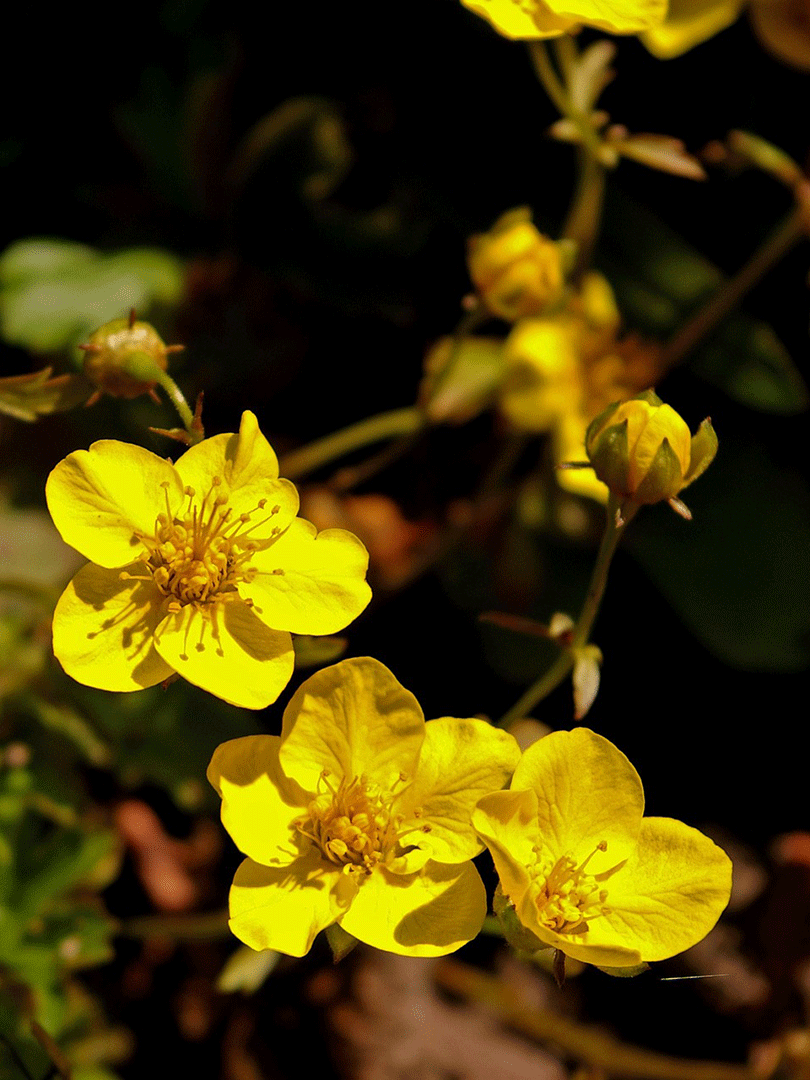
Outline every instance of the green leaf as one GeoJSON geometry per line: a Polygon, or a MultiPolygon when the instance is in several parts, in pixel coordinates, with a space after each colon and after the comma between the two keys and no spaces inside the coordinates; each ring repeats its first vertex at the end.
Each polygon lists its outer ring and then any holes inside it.
{"type": "Polygon", "coordinates": [[[20,913],[32,918],[40,914],[46,904],[92,876],[98,865],[107,860],[115,846],[115,835],[106,831],[86,832],[78,829],[70,830],[64,829],[56,832],[34,850],[27,852],[27,872],[24,877],[22,865],[19,872],[21,880],[13,900],[13,907],[20,913]]]}
{"type": "Polygon", "coordinates": [[[69,740],[89,763],[98,767],[109,765],[111,758],[110,749],[88,722],[78,711],[67,705],[50,703],[32,694],[25,697],[25,703],[31,712],[45,728],[58,734],[69,740]]]}
{"type": "MultiPolygon", "coordinates": [[[[662,338],[671,337],[726,281],[719,269],[649,211],[614,190],[606,207],[603,250],[599,259],[616,292],[619,304],[628,326],[662,338]]],[[[689,357],[690,366],[706,381],[723,389],[733,399],[758,410],[786,414],[801,412],[810,402],[807,386],[784,345],[767,323],[735,310],[689,357]]]]}
{"type": "Polygon", "coordinates": [[[663,594],[701,642],[724,661],[742,669],[783,672],[803,669],[810,658],[810,491],[804,478],[773,463],[763,446],[723,439],[716,460],[688,493],[694,520],[687,525],[674,519],[665,507],[653,508],[638,516],[627,536],[627,546],[663,594]]]}
{"type": "Polygon", "coordinates": [[[179,303],[183,288],[183,269],[181,261],[168,252],[147,248],[131,249],[109,255],[65,240],[33,238],[16,242],[0,256],[0,333],[7,342],[41,353],[61,351],[77,344],[94,329],[113,318],[123,317],[133,306],[142,316],[156,303],[169,306],[179,303]]]}
{"type": "Polygon", "coordinates": [[[218,990],[223,993],[231,993],[239,991],[245,994],[251,994],[258,990],[275,968],[280,958],[280,954],[274,950],[257,951],[241,944],[228,959],[218,977],[216,984],[218,990]]]}

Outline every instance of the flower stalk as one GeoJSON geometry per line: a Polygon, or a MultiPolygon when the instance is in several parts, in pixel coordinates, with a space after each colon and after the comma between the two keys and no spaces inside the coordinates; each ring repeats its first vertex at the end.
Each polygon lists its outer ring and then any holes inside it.
{"type": "Polygon", "coordinates": [[[525,717],[563,681],[574,667],[578,649],[587,644],[607,583],[609,568],[614,554],[628,522],[636,512],[637,507],[625,507],[621,514],[618,497],[611,495],[606,508],[606,524],[582,609],[565,647],[551,667],[532,684],[518,700],[499,720],[498,726],[507,728],[516,721],[525,717]]]}

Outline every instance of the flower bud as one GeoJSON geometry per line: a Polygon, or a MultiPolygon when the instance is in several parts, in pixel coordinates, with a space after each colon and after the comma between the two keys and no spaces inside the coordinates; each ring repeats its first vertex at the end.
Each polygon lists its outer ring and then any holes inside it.
{"type": "Polygon", "coordinates": [[[578,347],[578,327],[571,319],[559,317],[554,319],[526,318],[518,322],[503,344],[504,381],[501,390],[501,409],[513,427],[523,431],[543,432],[551,430],[560,418],[580,408],[584,393],[578,347]]]}
{"type": "Polygon", "coordinates": [[[117,397],[130,399],[153,391],[156,381],[152,374],[156,367],[164,372],[167,367],[167,353],[176,350],[177,346],[167,347],[150,323],[123,318],[110,321],[92,333],[89,342],[78,347],[84,352],[83,373],[101,391],[117,397]]]}
{"type": "Polygon", "coordinates": [[[650,390],[628,401],[612,405],[592,421],[586,432],[586,451],[596,474],[618,498],[638,504],[649,504],[664,500],[674,500],[679,492],[706,469],[716,453],[717,439],[708,419],[704,421],[697,433],[692,437],[684,420],[670,406],[666,405],[650,390]]]}
{"type": "Polygon", "coordinates": [[[473,236],[468,243],[468,264],[470,276],[484,304],[496,315],[511,322],[523,317],[540,314],[560,297],[564,283],[565,248],[539,232],[531,221],[530,211],[526,208],[518,208],[501,216],[488,233],[473,236]]]}

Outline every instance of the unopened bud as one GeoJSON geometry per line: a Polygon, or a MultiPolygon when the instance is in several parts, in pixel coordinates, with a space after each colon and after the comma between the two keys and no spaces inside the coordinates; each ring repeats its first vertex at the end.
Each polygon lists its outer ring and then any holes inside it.
{"type": "Polygon", "coordinates": [[[664,500],[675,500],[679,492],[706,469],[716,453],[717,439],[709,421],[705,420],[696,434],[692,437],[684,420],[670,406],[666,405],[650,390],[628,401],[611,405],[589,425],[586,435],[586,450],[596,475],[620,499],[638,504],[649,504],[664,500]]]}
{"type": "Polygon", "coordinates": [[[151,324],[124,318],[110,321],[92,333],[89,342],[80,346],[84,354],[83,369],[84,375],[95,384],[99,391],[118,397],[133,398],[153,391],[158,371],[165,371],[167,367],[167,354],[178,347],[167,347],[151,324]]]}
{"type": "Polygon", "coordinates": [[[473,236],[468,243],[468,265],[471,278],[483,302],[491,312],[510,322],[523,317],[540,314],[560,298],[564,283],[564,265],[567,253],[564,247],[540,233],[532,222],[529,208],[519,208],[502,215],[489,232],[473,236]]]}

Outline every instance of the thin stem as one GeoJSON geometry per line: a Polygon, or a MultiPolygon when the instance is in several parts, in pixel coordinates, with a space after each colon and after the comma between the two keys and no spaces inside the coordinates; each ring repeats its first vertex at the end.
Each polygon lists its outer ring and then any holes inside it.
{"type": "Polygon", "coordinates": [[[550,1011],[527,1005],[515,989],[505,985],[498,979],[462,963],[444,958],[434,970],[436,981],[442,988],[494,1011],[504,1024],[540,1041],[553,1043],[575,1059],[603,1072],[609,1077],[626,1078],[630,1080],[753,1080],[753,1074],[745,1066],[721,1062],[681,1059],[657,1053],[620,1042],[609,1035],[550,1011]]]}
{"type": "Polygon", "coordinates": [[[370,417],[289,453],[282,458],[280,468],[283,476],[296,479],[346,454],[370,444],[395,437],[412,435],[420,431],[427,423],[424,413],[414,405],[370,417]]]}
{"type": "Polygon", "coordinates": [[[708,334],[726,317],[752,287],[801,240],[806,237],[806,217],[801,208],[787,215],[751,258],[734,276],[724,283],[702,308],[680,329],[663,351],[661,361],[667,368],[679,362],[708,334]]]}
{"type": "Polygon", "coordinates": [[[136,917],[122,920],[118,923],[117,932],[122,936],[135,939],[166,938],[176,941],[209,940],[229,937],[227,910],[190,915],[159,915],[136,917]]]}
{"type": "Polygon", "coordinates": [[[625,527],[636,510],[627,507],[622,518],[618,517],[618,503],[611,495],[607,508],[605,529],[592,573],[586,598],[571,635],[570,641],[549,669],[533,683],[499,721],[497,726],[507,728],[514,722],[527,716],[536,705],[543,700],[563,681],[574,666],[576,655],[575,651],[587,643],[607,583],[609,566],[625,527]]]}
{"type": "Polygon", "coordinates": [[[577,245],[577,258],[574,277],[579,277],[590,264],[593,250],[598,236],[604,201],[606,168],[590,149],[584,146],[580,151],[577,185],[563,231],[563,237],[574,241],[577,245]]]}
{"type": "Polygon", "coordinates": [[[195,423],[194,415],[180,389],[173,379],[165,372],[156,367],[154,377],[169,398],[176,409],[189,436],[192,445],[202,441],[203,435],[195,423]]]}
{"type": "Polygon", "coordinates": [[[562,116],[568,116],[570,112],[570,105],[565,87],[557,75],[546,47],[543,41],[529,42],[530,55],[534,69],[547,94],[562,116]]]}

